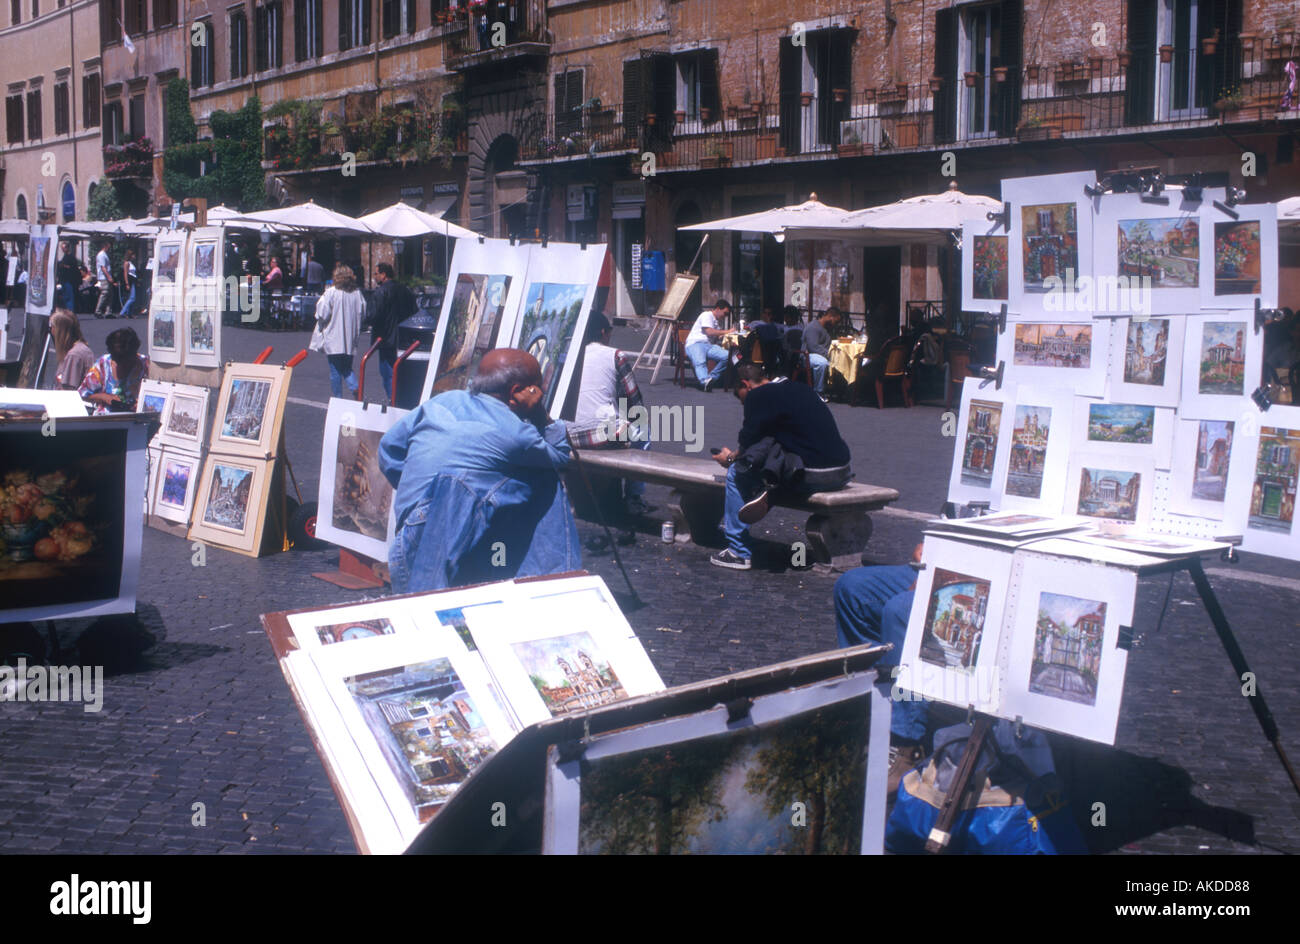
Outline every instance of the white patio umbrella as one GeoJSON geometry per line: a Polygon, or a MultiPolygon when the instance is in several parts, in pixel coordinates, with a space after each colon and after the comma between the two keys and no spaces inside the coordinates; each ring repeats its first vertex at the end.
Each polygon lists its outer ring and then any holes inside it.
{"type": "Polygon", "coordinates": [[[452,238],[463,238],[476,237],[476,233],[451,222],[423,211],[406,203],[400,202],[360,217],[359,221],[370,227],[376,234],[392,238],[417,238],[432,234],[452,238]]]}
{"type": "MultiPolygon", "coordinates": [[[[792,235],[791,229],[817,228],[838,224],[849,211],[842,208],[827,205],[818,201],[814,192],[811,199],[801,204],[788,206],[727,218],[680,227],[681,231],[716,231],[763,232],[795,238],[803,238],[792,235]]],[[[820,232],[805,238],[822,238],[820,232]]]]}
{"type": "Polygon", "coordinates": [[[29,235],[29,229],[31,225],[29,221],[18,219],[5,219],[0,221],[0,237],[16,237],[20,236],[25,237],[29,235]]]}
{"type": "Polygon", "coordinates": [[[231,224],[246,223],[256,225],[264,224],[284,226],[296,230],[350,234],[365,236],[377,235],[369,226],[357,219],[308,201],[303,204],[231,216],[224,221],[231,224]]]}
{"type": "Polygon", "coordinates": [[[838,221],[812,229],[808,226],[786,228],[786,238],[842,239],[847,241],[877,245],[910,242],[944,244],[950,232],[959,231],[964,220],[981,216],[991,210],[1002,210],[1002,203],[992,198],[965,194],[954,188],[941,193],[918,196],[845,214],[838,221]]]}
{"type": "MultiPolygon", "coordinates": [[[[207,210],[207,220],[209,225],[224,222],[239,217],[239,212],[223,205],[215,205],[207,210]]],[[[170,222],[170,216],[152,217],[147,221],[149,225],[164,227],[168,226],[170,222]]],[[[194,224],[196,214],[192,211],[179,213],[178,219],[181,224],[194,224]]]]}
{"type": "Polygon", "coordinates": [[[76,221],[58,225],[60,229],[74,234],[111,236],[133,237],[152,236],[157,234],[157,228],[146,219],[133,219],[128,218],[112,221],[76,221]]]}

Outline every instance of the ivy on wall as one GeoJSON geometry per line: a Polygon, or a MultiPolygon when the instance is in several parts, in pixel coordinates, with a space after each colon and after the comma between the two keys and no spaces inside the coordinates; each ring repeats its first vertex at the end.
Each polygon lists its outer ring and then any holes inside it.
{"type": "Polygon", "coordinates": [[[166,98],[167,147],[164,151],[163,186],[172,199],[206,198],[210,205],[223,204],[247,212],[264,207],[266,203],[264,174],[261,164],[262,112],[258,98],[251,98],[236,112],[215,111],[207,120],[213,137],[200,140],[190,106],[188,80],[177,78],[168,82],[166,98]]]}

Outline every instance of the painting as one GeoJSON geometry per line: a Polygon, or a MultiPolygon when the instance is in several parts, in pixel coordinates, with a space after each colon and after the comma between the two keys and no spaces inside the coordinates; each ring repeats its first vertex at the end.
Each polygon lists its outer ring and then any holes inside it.
{"type": "Polygon", "coordinates": [[[200,472],[201,461],[199,456],[164,448],[158,460],[159,472],[154,488],[154,499],[153,510],[156,515],[167,520],[179,523],[188,523],[193,506],[194,498],[200,472]]]}
{"type": "Polygon", "coordinates": [[[216,277],[216,270],[215,263],[217,242],[202,241],[195,244],[194,249],[192,275],[195,279],[211,279],[216,277]]]}
{"type": "Polygon", "coordinates": [[[511,276],[461,273],[455,282],[433,388],[434,394],[453,389],[464,389],[475,372],[484,353],[497,347],[511,280],[511,276]]]}
{"type": "Polygon", "coordinates": [[[271,382],[263,380],[236,378],[231,381],[230,393],[221,422],[221,437],[256,442],[260,440],[268,401],[271,390],[271,382]]]}
{"type": "Polygon", "coordinates": [[[393,623],[385,617],[365,620],[355,620],[315,626],[315,631],[322,645],[326,645],[395,633],[393,623]]]}
{"type": "Polygon", "coordinates": [[[1092,336],[1093,326],[1067,323],[1020,323],[1015,325],[1013,365],[1029,367],[1059,367],[1079,369],[1089,369],[1091,365],[1092,336]]]}
{"type": "Polygon", "coordinates": [[[975,663],[980,651],[990,591],[990,581],[940,568],[934,572],[924,626],[924,634],[920,648],[920,658],[927,663],[950,668],[970,669],[975,663]]]}
{"type": "Polygon", "coordinates": [[[1170,217],[1164,218],[1122,219],[1117,222],[1117,274],[1131,278],[1149,278],[1153,290],[1175,288],[1197,288],[1199,284],[1199,219],[1195,217],[1170,217]]]}
{"type": "Polygon", "coordinates": [[[553,716],[602,705],[627,696],[622,683],[589,633],[577,632],[563,636],[516,641],[511,647],[546,706],[553,716]]]}
{"type": "Polygon", "coordinates": [[[1045,281],[1050,278],[1065,280],[1070,271],[1079,273],[1079,237],[1077,221],[1077,204],[1061,203],[1026,205],[1020,207],[1023,291],[1027,293],[1045,293],[1050,290],[1045,281]]]}
{"type": "Polygon", "coordinates": [[[170,394],[157,439],[162,443],[180,449],[197,453],[203,444],[208,411],[209,391],[205,388],[188,385],[169,384],[170,394]]]}
{"type": "Polygon", "coordinates": [[[1225,396],[1240,396],[1244,393],[1245,365],[1245,325],[1240,322],[1207,321],[1203,323],[1198,364],[1198,393],[1203,394],[1225,396]]]}
{"type": "Polygon", "coordinates": [[[31,420],[39,421],[47,415],[45,407],[38,403],[23,403],[0,401],[0,421],[31,420]]]}
{"type": "Polygon", "coordinates": [[[152,392],[147,393],[142,391],[140,395],[139,402],[138,412],[148,412],[161,414],[166,406],[167,398],[165,394],[152,392]]]}
{"type": "Polygon", "coordinates": [[[178,266],[181,256],[181,247],[180,243],[159,241],[157,247],[157,253],[155,269],[155,278],[161,283],[175,283],[178,266]]]}
{"type": "Polygon", "coordinates": [[[583,854],[859,854],[863,836],[870,709],[865,697],[854,697],[765,723],[581,761],[577,851],[583,854]],[[794,795],[815,813],[802,825],[790,813],[794,795]]]}
{"type": "Polygon", "coordinates": [[[162,468],[162,484],[159,500],[174,507],[184,508],[188,498],[193,467],[192,463],[172,461],[164,464],[162,468]]]}
{"type": "Polygon", "coordinates": [[[245,532],[248,512],[252,495],[253,471],[243,466],[224,464],[220,460],[211,461],[210,483],[201,520],[206,524],[240,533],[245,532]]]}
{"type": "Polygon", "coordinates": [[[1233,443],[1234,421],[1201,420],[1197,424],[1197,440],[1191,487],[1192,497],[1201,501],[1221,502],[1225,500],[1233,443]]]}
{"type": "Polygon", "coordinates": [[[1023,498],[1037,499],[1041,497],[1048,447],[1052,425],[1052,410],[1049,406],[1017,405],[1015,410],[1004,493],[1023,498]]]}
{"type": "Polygon", "coordinates": [[[1214,275],[1216,295],[1251,295],[1261,292],[1261,223],[1257,220],[1235,220],[1214,223],[1214,275]]]}
{"type": "Polygon", "coordinates": [[[52,235],[35,235],[35,232],[53,228],[51,227],[40,227],[33,230],[29,243],[27,298],[27,311],[46,313],[52,309],[52,299],[50,279],[50,272],[54,262],[52,256],[54,240],[52,235]]]}
{"type": "Polygon", "coordinates": [[[1000,402],[972,399],[970,404],[961,469],[961,480],[963,484],[986,488],[991,484],[998,446],[1003,406],[1000,402]]]}
{"type": "Polygon", "coordinates": [[[347,678],[343,680],[375,742],[420,823],[428,820],[474,769],[496,751],[496,744],[465,685],[448,658],[437,659],[347,678]]]}
{"type": "Polygon", "coordinates": [[[1152,406],[1113,403],[1089,403],[1087,440],[1094,443],[1149,444],[1153,442],[1156,410],[1152,406]]]}
{"type": "Polygon", "coordinates": [[[1007,236],[973,236],[973,297],[986,300],[1006,300],[1008,296],[1008,279],[1007,236]]]}
{"type": "Polygon", "coordinates": [[[1300,473],[1300,430],[1269,426],[1261,426],[1249,507],[1248,528],[1286,536],[1293,533],[1297,488],[1297,478],[1300,473]]]}
{"type": "Polygon", "coordinates": [[[350,435],[340,436],[337,447],[332,510],[332,523],[335,528],[363,535],[377,541],[387,542],[389,512],[393,491],[378,465],[379,442],[384,434],[379,430],[359,430],[350,435]]]}
{"type": "Polygon", "coordinates": [[[189,311],[188,353],[201,354],[215,354],[215,312],[210,309],[203,309],[189,311]]]}
{"type": "Polygon", "coordinates": [[[214,452],[262,457],[278,452],[285,401],[292,369],[274,364],[227,364],[218,401],[210,446],[214,452]]]}
{"type": "Polygon", "coordinates": [[[1168,360],[1170,333],[1170,319],[1152,319],[1148,321],[1129,320],[1126,331],[1126,341],[1123,362],[1123,377],[1125,383],[1159,387],[1164,385],[1168,360]]]}
{"type": "Polygon", "coordinates": [[[1135,471],[1085,467],[1081,468],[1077,507],[1077,513],[1091,517],[1127,522],[1136,522],[1142,485],[1142,474],[1135,471]]]}
{"type": "Polygon", "coordinates": [[[1037,621],[1034,639],[1034,657],[1029,683],[1031,692],[1086,705],[1094,705],[1096,701],[1106,612],[1106,602],[1042,591],[1039,596],[1037,621]]]}
{"type": "Polygon", "coordinates": [[[175,323],[176,311],[168,309],[161,309],[152,313],[151,343],[153,350],[162,349],[168,351],[176,351],[175,323]]]}
{"type": "Polygon", "coordinates": [[[549,409],[554,405],[558,388],[557,380],[561,376],[582,311],[588,287],[586,283],[566,283],[536,282],[529,285],[525,295],[518,347],[533,355],[541,366],[545,406],[549,409]]]}

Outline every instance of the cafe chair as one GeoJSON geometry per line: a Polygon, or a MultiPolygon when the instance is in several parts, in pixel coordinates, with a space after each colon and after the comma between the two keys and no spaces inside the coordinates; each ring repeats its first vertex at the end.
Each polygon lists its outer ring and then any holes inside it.
{"type": "MultiPolygon", "coordinates": [[[[676,332],[678,357],[674,375],[674,382],[681,387],[685,387],[689,383],[695,382],[694,368],[686,352],[686,340],[690,334],[691,328],[678,328],[676,332]]],[[[728,369],[720,378],[722,390],[729,389],[732,371],[728,369]]],[[[707,359],[706,364],[711,371],[717,362],[712,359],[707,359]]]]}
{"type": "Polygon", "coordinates": [[[969,343],[950,337],[946,340],[945,381],[945,394],[944,403],[945,409],[950,408],[954,391],[960,402],[961,392],[966,377],[971,376],[970,365],[972,357],[972,349],[969,343]]]}
{"type": "Polygon", "coordinates": [[[910,353],[908,342],[906,338],[899,337],[891,340],[883,346],[876,359],[881,365],[875,379],[875,384],[877,407],[883,410],[884,402],[884,389],[886,381],[896,381],[900,384],[905,407],[913,406],[911,395],[911,380],[906,371],[908,357],[910,353]]]}

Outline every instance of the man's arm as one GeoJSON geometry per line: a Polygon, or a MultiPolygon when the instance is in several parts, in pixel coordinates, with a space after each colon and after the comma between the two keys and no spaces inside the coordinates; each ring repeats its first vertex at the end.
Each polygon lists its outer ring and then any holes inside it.
{"type": "Polygon", "coordinates": [[[549,422],[542,430],[533,422],[521,420],[518,429],[513,435],[513,440],[509,445],[506,457],[510,463],[529,468],[550,468],[558,471],[566,468],[572,456],[566,437],[566,425],[561,421],[549,422]]]}
{"type": "Polygon", "coordinates": [[[379,466],[385,477],[394,488],[398,486],[408,453],[410,438],[415,422],[423,411],[418,409],[410,412],[389,429],[380,440],[378,455],[379,466]]]}

